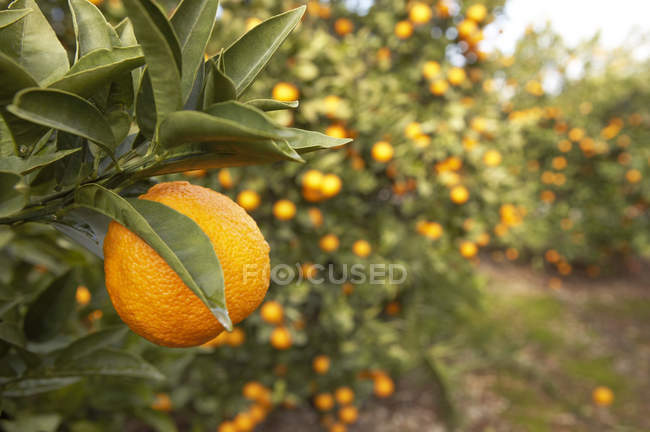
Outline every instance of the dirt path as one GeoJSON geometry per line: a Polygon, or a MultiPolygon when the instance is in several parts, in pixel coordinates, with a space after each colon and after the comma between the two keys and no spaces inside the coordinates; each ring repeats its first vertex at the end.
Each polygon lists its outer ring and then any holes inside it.
{"type": "MultiPolygon", "coordinates": [[[[479,269],[487,280],[481,313],[475,314],[467,328],[460,330],[458,339],[440,351],[453,354],[441,356],[439,364],[459,415],[457,429],[461,431],[550,431],[650,431],[650,325],[650,272],[646,271],[633,277],[592,279],[572,278],[565,280],[560,289],[549,289],[549,276],[510,264],[485,263],[479,269]],[[599,384],[614,390],[615,400],[611,407],[596,407],[591,400],[591,392],[599,384]]],[[[386,401],[370,401],[362,408],[359,422],[348,430],[352,432],[440,432],[446,430],[430,383],[417,371],[398,382],[396,394],[386,401]]],[[[322,431],[317,418],[308,408],[289,412],[279,411],[257,430],[267,432],[297,430],[303,432],[322,431]]]]}

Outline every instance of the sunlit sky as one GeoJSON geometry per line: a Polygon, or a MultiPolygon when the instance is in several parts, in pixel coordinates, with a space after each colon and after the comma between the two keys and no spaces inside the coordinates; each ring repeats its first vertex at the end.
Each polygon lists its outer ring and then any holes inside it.
{"type": "MultiPolygon", "coordinates": [[[[506,52],[512,51],[518,38],[524,33],[527,26],[531,24],[535,27],[543,27],[548,20],[553,29],[562,35],[568,45],[573,46],[583,40],[591,38],[597,31],[601,32],[602,45],[606,48],[614,48],[624,45],[629,37],[641,34],[650,34],[650,0],[508,0],[506,4],[505,15],[495,22],[486,42],[486,48],[495,47],[506,52]],[[501,29],[502,33],[497,35],[496,28],[501,29]]],[[[636,58],[650,58],[650,47],[647,40],[643,46],[634,46],[636,58]]]]}

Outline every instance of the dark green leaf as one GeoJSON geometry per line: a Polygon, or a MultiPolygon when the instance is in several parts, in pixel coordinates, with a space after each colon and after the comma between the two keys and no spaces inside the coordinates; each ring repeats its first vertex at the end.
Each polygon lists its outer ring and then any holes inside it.
{"type": "Polygon", "coordinates": [[[0,11],[0,29],[10,25],[24,17],[31,12],[31,9],[14,9],[10,10],[4,10],[0,11]]]}
{"type": "Polygon", "coordinates": [[[104,85],[108,84],[112,81],[117,79],[126,73],[144,64],[144,59],[141,48],[137,46],[122,48],[115,48],[111,50],[100,49],[92,52],[79,59],[68,72],[65,76],[50,85],[49,87],[67,91],[73,93],[86,97],[91,96],[95,90],[104,85]]]}
{"type": "Polygon", "coordinates": [[[4,431],[9,432],[55,432],[58,428],[63,417],[59,414],[54,413],[48,414],[37,414],[25,412],[13,421],[2,420],[1,424],[4,431]]]}
{"type": "Polygon", "coordinates": [[[244,102],[248,105],[251,105],[265,112],[270,111],[282,110],[289,109],[294,109],[298,107],[299,103],[298,101],[285,102],[279,101],[272,99],[255,99],[244,102]]]}
{"type": "Polygon", "coordinates": [[[191,91],[199,68],[203,63],[204,54],[215,23],[219,0],[183,0],[176,8],[171,22],[178,36],[182,53],[182,64],[181,85],[183,101],[187,100],[191,91]]]}
{"type": "Polygon", "coordinates": [[[13,172],[17,174],[27,174],[37,169],[42,168],[55,162],[69,155],[81,150],[79,146],[78,148],[60,151],[53,153],[38,155],[34,155],[27,158],[23,158],[16,156],[10,156],[0,159],[0,171],[13,172]]]}
{"type": "Polygon", "coordinates": [[[76,48],[75,59],[78,59],[96,49],[105,49],[109,50],[113,47],[109,31],[113,29],[110,28],[103,15],[96,6],[87,0],[68,0],[71,12],[73,27],[75,32],[77,45],[76,48]]]}
{"type": "Polygon", "coordinates": [[[9,384],[2,389],[0,393],[5,397],[24,397],[47,392],[62,388],[78,382],[81,378],[77,377],[45,377],[41,378],[25,378],[9,384]]]}
{"type": "Polygon", "coordinates": [[[10,103],[15,93],[25,88],[32,87],[38,87],[38,83],[29,74],[25,69],[10,57],[0,52],[0,74],[3,78],[3,83],[0,87],[0,105],[6,105],[10,103]]]}
{"type": "Polygon", "coordinates": [[[27,190],[21,187],[21,176],[14,173],[0,171],[0,217],[7,217],[23,209],[27,202],[27,190]]]}
{"type": "Polygon", "coordinates": [[[140,409],[135,412],[134,415],[148,425],[152,427],[158,432],[178,432],[178,429],[172,417],[167,413],[150,409],[140,409]]]}
{"type": "Polygon", "coordinates": [[[237,98],[235,86],[232,80],[223,73],[218,67],[217,63],[211,59],[206,64],[208,70],[203,98],[203,109],[207,108],[215,103],[233,100],[237,98]]]}
{"type": "Polygon", "coordinates": [[[289,129],[293,134],[292,138],[288,139],[290,146],[300,154],[322,149],[330,148],[340,146],[348,143],[352,141],[352,139],[344,138],[336,138],[317,132],[299,129],[291,128],[289,129]]]}
{"type": "Polygon", "coordinates": [[[101,259],[103,259],[103,242],[111,219],[103,214],[84,208],[74,208],[66,213],[60,223],[53,224],[56,229],[66,235],[101,259]]]}
{"type": "Polygon", "coordinates": [[[13,324],[5,322],[0,322],[0,340],[8,343],[14,346],[20,347],[24,347],[25,341],[25,337],[23,333],[20,328],[13,324]]]}
{"type": "Polygon", "coordinates": [[[127,200],[112,192],[98,185],[92,184],[80,187],[75,194],[75,201],[78,205],[93,209],[114,219],[138,235],[157,252],[178,275],[183,281],[204,303],[227,329],[232,327],[225,304],[225,294],[222,269],[209,239],[200,227],[190,218],[160,203],[144,200],[127,200]]]}
{"type": "Polygon", "coordinates": [[[306,7],[302,6],[273,17],[257,25],[232,44],[224,53],[225,73],[232,79],[236,86],[237,95],[241,95],[250,85],[288,35],[298,23],[303,15],[306,7]]]}
{"type": "Polygon", "coordinates": [[[136,120],[142,134],[150,139],[153,138],[155,130],[157,118],[156,106],[154,100],[154,95],[149,72],[145,69],[144,73],[142,74],[136,98],[135,113],[136,111],[136,120]]]}
{"type": "Polygon", "coordinates": [[[25,334],[29,340],[40,342],[47,340],[57,335],[74,309],[74,301],[76,289],[78,284],[72,272],[67,272],[53,281],[48,288],[39,295],[35,301],[31,304],[25,317],[24,326],[25,334]]]}
{"type": "Polygon", "coordinates": [[[65,363],[90,354],[98,350],[109,346],[122,340],[128,331],[128,328],[124,326],[115,326],[117,327],[106,328],[90,334],[78,339],[59,352],[56,359],[57,364],[65,363]]]}
{"type": "Polygon", "coordinates": [[[75,357],[66,362],[59,363],[56,368],[48,373],[58,376],[92,376],[96,375],[107,376],[117,376],[163,380],[164,376],[154,367],[139,357],[130,353],[107,348],[101,348],[81,357],[75,357]]]}
{"type": "Polygon", "coordinates": [[[56,34],[34,0],[17,0],[10,4],[10,9],[31,9],[31,12],[22,19],[0,30],[0,50],[19,64],[42,85],[46,85],[56,80],[65,74],[69,68],[68,54],[59,41],[56,34]]]}
{"type": "Polygon", "coordinates": [[[81,97],[64,91],[52,89],[25,89],[17,94],[12,105],[6,107],[11,113],[25,120],[67,132],[90,140],[101,146],[111,155],[116,145],[110,126],[106,119],[96,107],[81,97]]]}
{"type": "Polygon", "coordinates": [[[24,156],[29,155],[40,140],[48,132],[48,128],[24,120],[8,112],[5,107],[0,107],[0,115],[2,115],[6,128],[9,132],[14,145],[14,150],[13,154],[24,156]]]}
{"type": "Polygon", "coordinates": [[[150,0],[125,0],[124,4],[128,12],[138,42],[142,45],[151,82],[158,118],[162,119],[169,113],[179,109],[182,105],[181,81],[182,55],[178,39],[171,25],[158,5],[150,0]]]}

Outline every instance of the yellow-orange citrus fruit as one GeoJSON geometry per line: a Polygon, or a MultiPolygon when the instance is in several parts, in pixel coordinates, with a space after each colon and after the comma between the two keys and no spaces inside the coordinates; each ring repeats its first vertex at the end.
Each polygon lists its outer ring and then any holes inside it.
{"type": "Polygon", "coordinates": [[[271,344],[275,349],[285,350],[291,347],[292,343],[292,338],[290,333],[288,329],[284,327],[276,327],[271,334],[270,338],[271,344]]]}
{"type": "Polygon", "coordinates": [[[434,61],[426,61],[422,67],[422,75],[427,79],[432,79],[437,76],[440,72],[440,65],[438,62],[434,61]]]}
{"type": "Polygon", "coordinates": [[[325,113],[329,116],[334,116],[337,112],[341,104],[341,98],[336,95],[329,95],[324,98],[323,105],[324,103],[324,109],[325,113]]]}
{"type": "Polygon", "coordinates": [[[318,410],[323,411],[327,411],[331,410],[334,406],[334,400],[333,396],[329,393],[318,393],[314,398],[314,404],[318,410]]]}
{"type": "Polygon", "coordinates": [[[412,24],[408,21],[403,20],[405,21],[400,21],[396,23],[394,31],[396,36],[401,39],[405,39],[409,38],[412,34],[413,32],[413,28],[412,24]]]}
{"type": "Polygon", "coordinates": [[[275,301],[267,301],[261,306],[260,310],[260,314],[263,320],[268,323],[277,325],[282,323],[284,314],[282,305],[275,301]]]}
{"type": "Polygon", "coordinates": [[[167,393],[159,393],[155,395],[154,401],[151,403],[151,408],[155,410],[160,411],[168,412],[172,410],[172,401],[167,393]]]}
{"type": "Polygon", "coordinates": [[[627,171],[625,175],[628,182],[633,183],[637,183],[641,181],[642,177],[642,175],[640,171],[636,169],[632,169],[628,171],[627,171]]]}
{"type": "Polygon", "coordinates": [[[467,241],[463,241],[465,242],[462,242],[459,249],[462,256],[466,258],[470,258],[474,257],[477,253],[478,249],[475,243],[467,241]]]}
{"type": "Polygon", "coordinates": [[[335,422],[329,427],[328,432],[347,432],[347,429],[345,425],[341,423],[335,422]]]}
{"type": "Polygon", "coordinates": [[[338,138],[346,138],[347,136],[347,132],[345,128],[345,127],[340,124],[333,124],[329,126],[328,126],[326,130],[325,129],[325,134],[331,137],[338,138]]]}
{"type": "Polygon", "coordinates": [[[77,287],[77,288],[75,296],[77,304],[78,304],[83,307],[87,305],[91,300],[91,294],[87,287],[81,285],[77,287]]]}
{"type": "Polygon", "coordinates": [[[413,23],[418,24],[423,24],[429,21],[432,17],[433,13],[431,8],[427,3],[420,2],[413,3],[409,12],[409,18],[413,23]]]}
{"type": "Polygon", "coordinates": [[[349,282],[347,282],[342,285],[342,291],[344,294],[345,295],[351,295],[354,291],[354,285],[349,282]]]}
{"type": "Polygon", "coordinates": [[[420,123],[416,122],[410,122],[405,128],[405,135],[409,138],[414,139],[418,136],[422,134],[421,126],[420,123]]]}
{"type": "Polygon", "coordinates": [[[338,249],[339,245],[339,240],[337,236],[333,234],[327,234],[320,239],[319,244],[320,248],[325,252],[332,252],[338,249]]]}
{"type": "Polygon", "coordinates": [[[272,96],[275,100],[288,102],[297,100],[299,97],[299,92],[296,86],[290,83],[284,82],[278,82],[274,87],[272,91],[272,96]]]}
{"type": "Polygon", "coordinates": [[[259,423],[265,419],[267,415],[267,410],[263,405],[259,404],[255,404],[250,407],[248,413],[256,424],[259,423]]]}
{"type": "Polygon", "coordinates": [[[376,396],[382,398],[388,397],[393,394],[394,390],[394,383],[392,379],[388,376],[382,373],[375,376],[373,382],[373,391],[376,396]]]}
{"type": "Polygon", "coordinates": [[[320,191],[325,198],[330,198],[338,194],[342,187],[342,181],[340,177],[335,174],[326,174],[323,178],[322,182],[320,186],[320,191]]]}
{"type": "Polygon", "coordinates": [[[576,142],[581,141],[583,138],[585,134],[584,130],[580,128],[574,128],[570,130],[568,135],[570,140],[576,142]]]}
{"type": "Polygon", "coordinates": [[[432,94],[438,96],[444,95],[447,91],[449,87],[449,85],[447,81],[443,79],[440,79],[433,81],[430,85],[429,89],[432,94]]]}
{"type": "Polygon", "coordinates": [[[294,203],[285,199],[283,199],[276,202],[273,207],[273,213],[276,218],[280,220],[288,220],[292,219],[295,215],[296,211],[296,207],[294,203]]]}
{"type": "Polygon", "coordinates": [[[308,214],[311,222],[314,227],[320,227],[323,223],[323,215],[321,211],[317,208],[313,207],[308,209],[308,214]]]}
{"type": "Polygon", "coordinates": [[[256,401],[263,397],[268,390],[261,383],[257,381],[249,381],[243,386],[242,391],[243,396],[247,399],[252,401],[256,401]]]}
{"type": "Polygon", "coordinates": [[[478,23],[482,22],[487,16],[487,8],[481,3],[476,3],[469,7],[466,13],[466,17],[471,20],[478,23]]]}
{"type": "Polygon", "coordinates": [[[325,355],[319,355],[313,359],[312,367],[315,372],[319,374],[323,374],[327,373],[330,367],[331,362],[329,357],[325,355]]]}
{"type": "Polygon", "coordinates": [[[465,187],[461,185],[457,185],[452,188],[450,192],[450,197],[452,201],[457,204],[462,204],[466,202],[469,198],[469,192],[465,187]]]}
{"type": "Polygon", "coordinates": [[[310,169],[303,175],[302,180],[302,185],[307,188],[314,189],[319,189],[321,186],[323,180],[323,176],[322,172],[314,169],[310,169]]]}
{"type": "Polygon", "coordinates": [[[374,144],[371,150],[371,155],[376,161],[384,163],[389,161],[392,159],[394,152],[393,148],[389,142],[383,141],[379,141],[374,144]]]}
{"type": "Polygon", "coordinates": [[[461,84],[465,81],[466,77],[466,71],[462,68],[457,67],[453,67],[448,70],[447,74],[447,78],[450,84],[457,86],[461,84]]]}
{"type": "Polygon", "coordinates": [[[335,21],[334,26],[335,31],[339,36],[344,36],[350,33],[354,30],[354,26],[353,22],[349,19],[345,18],[340,18],[335,21]]]}
{"type": "Polygon", "coordinates": [[[372,249],[369,243],[365,240],[357,240],[353,245],[353,252],[358,256],[362,258],[366,257],[371,253],[372,249]]]}
{"type": "MultiPolygon", "coordinates": [[[[104,263],[107,289],[117,312],[125,323],[136,333],[157,344],[173,347],[182,347],[199,345],[217,336],[224,329],[207,307],[183,282],[162,257],[143,240],[135,234],[116,222],[111,222],[104,243],[104,263]]],[[[189,217],[202,229],[210,240],[223,270],[226,304],[232,323],[236,324],[252,313],[262,301],[268,289],[270,274],[269,247],[254,220],[240,207],[229,198],[215,191],[181,181],[157,184],[139,198],[160,202],[189,217]]]]}
{"type": "Polygon", "coordinates": [[[501,153],[496,150],[492,149],[486,152],[483,156],[483,161],[485,165],[490,166],[497,166],[501,163],[502,159],[501,153]]]}
{"type": "Polygon", "coordinates": [[[229,421],[225,421],[227,422],[223,422],[219,425],[218,432],[239,432],[236,425],[233,422],[229,421]]]}
{"type": "Polygon", "coordinates": [[[243,412],[238,414],[237,414],[233,420],[238,432],[248,432],[253,430],[255,424],[252,418],[249,413],[243,412]]]}
{"type": "Polygon", "coordinates": [[[611,389],[607,387],[603,386],[599,386],[594,389],[592,393],[592,397],[594,401],[597,405],[603,406],[607,406],[611,405],[614,399],[614,395],[611,389]]]}
{"type": "Polygon", "coordinates": [[[334,396],[335,396],[336,402],[340,405],[346,405],[350,404],[354,401],[355,397],[355,393],[350,387],[344,386],[336,389],[334,396]]]}
{"type": "Polygon", "coordinates": [[[250,190],[243,190],[238,194],[237,199],[237,203],[243,208],[248,211],[252,211],[258,208],[260,204],[261,199],[258,193],[254,191],[250,190]]]}
{"type": "Polygon", "coordinates": [[[465,39],[469,38],[472,34],[478,30],[477,23],[471,20],[466,19],[462,21],[457,25],[457,30],[460,38],[465,39]]]}
{"type": "Polygon", "coordinates": [[[347,424],[351,424],[356,422],[358,418],[358,409],[354,406],[349,405],[344,407],[340,408],[338,414],[339,418],[343,423],[347,424]]]}
{"type": "Polygon", "coordinates": [[[218,180],[220,184],[223,188],[228,189],[232,188],[234,184],[230,171],[226,168],[224,168],[219,170],[218,175],[218,180]]]}

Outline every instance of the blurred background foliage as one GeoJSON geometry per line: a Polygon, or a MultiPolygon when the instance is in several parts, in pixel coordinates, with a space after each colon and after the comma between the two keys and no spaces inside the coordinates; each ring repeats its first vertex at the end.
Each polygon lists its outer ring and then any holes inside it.
{"type": "MultiPolygon", "coordinates": [[[[324,429],[339,431],[356,421],[358,411],[367,399],[391,396],[396,377],[413,370],[424,370],[448,427],[463,425],[463,405],[457,400],[458,370],[448,361],[471,345],[506,369],[509,351],[496,353],[488,338],[519,339],[484,316],[485,300],[485,280],[477,271],[480,260],[521,262],[547,271],[549,288],[559,289],[570,276],[594,278],[618,272],[636,272],[650,255],[650,164],[649,127],[650,67],[623,50],[603,51],[594,40],[570,49],[549,29],[527,32],[512,55],[481,51],[482,28],[502,12],[503,1],[428,1],[378,0],[371,2],[309,2],[306,17],[246,96],[251,98],[301,99],[299,109],[274,113],[276,122],[354,139],[353,143],[305,163],[192,172],[175,176],[219,190],[235,199],[255,217],[271,247],[272,264],[287,264],[305,274],[319,271],[314,265],[332,266],[339,281],[324,273],[324,284],[295,279],[288,284],[272,284],[262,311],[202,348],[177,350],[158,347],[129,332],[122,346],[146,359],[166,378],[160,381],[90,377],[49,392],[24,394],[3,390],[3,427],[7,430],[111,431],[116,430],[219,430],[223,432],[251,430],[275,408],[311,407],[320,413],[324,429]],[[343,283],[344,269],[353,264],[401,264],[409,273],[404,283],[343,283]],[[566,71],[577,65],[582,69],[577,79],[566,71]]],[[[64,345],[69,338],[121,323],[106,294],[100,262],[48,228],[30,224],[0,232],[0,278],[3,320],[20,320],[24,309],[52,279],[73,269],[79,285],[69,319],[60,336],[44,344],[30,343],[31,350],[46,352],[64,345]]],[[[223,1],[208,52],[214,54],[260,20],[296,6],[296,1],[223,1]]],[[[75,45],[65,1],[39,1],[66,47],[75,45]]],[[[97,2],[114,23],[126,16],[119,0],[97,2]]],[[[548,304],[532,309],[499,302],[504,311],[533,319],[548,304]]],[[[552,310],[532,327],[543,333],[546,321],[560,318],[552,310]]],[[[594,430],[608,430],[596,418],[594,430]]],[[[174,0],[160,1],[171,12],[174,0]]],[[[604,384],[597,374],[589,383],[604,384]]]]}

